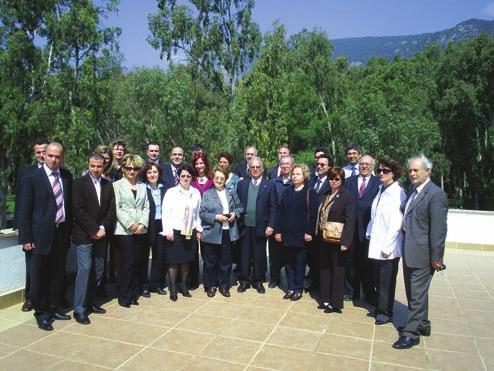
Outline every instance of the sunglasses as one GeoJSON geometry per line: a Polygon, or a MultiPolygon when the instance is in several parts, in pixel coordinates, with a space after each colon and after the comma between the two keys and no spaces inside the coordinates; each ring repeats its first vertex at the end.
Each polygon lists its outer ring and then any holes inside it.
{"type": "Polygon", "coordinates": [[[388,168],[378,168],[377,171],[378,174],[383,173],[383,174],[387,174],[391,172],[392,170],[388,168]]]}
{"type": "Polygon", "coordinates": [[[326,163],[317,163],[316,166],[319,167],[323,167],[327,166],[326,163]]]}
{"type": "Polygon", "coordinates": [[[193,177],[189,174],[182,174],[181,173],[180,178],[190,178],[193,177]]]}
{"type": "Polygon", "coordinates": [[[337,181],[335,182],[340,181],[341,181],[341,178],[332,178],[334,179],[329,179],[329,181],[337,181]]]}
{"type": "Polygon", "coordinates": [[[141,169],[138,167],[124,167],[125,170],[130,172],[131,171],[137,172],[141,169]]]}

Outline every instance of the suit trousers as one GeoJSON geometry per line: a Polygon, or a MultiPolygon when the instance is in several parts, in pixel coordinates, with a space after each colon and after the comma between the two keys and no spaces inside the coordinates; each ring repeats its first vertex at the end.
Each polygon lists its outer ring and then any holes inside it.
{"type": "Polygon", "coordinates": [[[337,245],[327,244],[321,241],[319,244],[319,256],[320,278],[320,289],[321,301],[324,303],[329,303],[333,308],[342,309],[343,307],[344,286],[346,262],[347,259],[346,252],[341,252],[341,246],[337,245]]]}
{"type": "Polygon", "coordinates": [[[430,322],[428,318],[428,293],[430,285],[434,272],[433,267],[421,268],[413,268],[406,266],[405,258],[403,261],[403,269],[405,286],[408,302],[408,312],[405,325],[402,331],[402,335],[407,336],[418,337],[418,328],[430,328],[430,322]]]}
{"type": "Polygon", "coordinates": [[[152,252],[152,258],[151,269],[150,282],[149,287],[151,291],[156,291],[156,289],[165,287],[166,265],[166,257],[165,253],[166,245],[167,241],[165,237],[159,234],[162,230],[161,220],[159,220],[159,226],[157,220],[156,227],[156,232],[158,233],[154,242],[151,246],[152,252]]]}
{"type": "Polygon", "coordinates": [[[392,318],[393,314],[393,309],[395,296],[396,282],[400,258],[399,257],[389,260],[382,260],[372,259],[371,261],[374,271],[374,277],[377,287],[377,294],[375,310],[376,319],[386,321],[392,318]]]}
{"type": "Polygon", "coordinates": [[[248,281],[251,273],[251,258],[252,260],[252,270],[253,272],[251,280],[255,283],[260,283],[264,280],[266,269],[266,237],[256,235],[256,228],[247,226],[245,228],[245,235],[241,245],[241,281],[246,282],[248,281]]]}
{"type": "Polygon", "coordinates": [[[282,242],[277,242],[273,235],[269,239],[269,260],[270,278],[270,282],[274,282],[279,285],[281,281],[281,270],[284,264],[284,246],[282,242]]]}
{"type": "Polygon", "coordinates": [[[138,299],[140,292],[138,285],[138,269],[142,252],[148,242],[146,233],[139,235],[116,235],[118,243],[122,251],[122,260],[121,269],[119,273],[118,292],[118,301],[122,304],[129,304],[133,301],[138,299]]]}
{"type": "Polygon", "coordinates": [[[345,280],[345,293],[355,299],[360,298],[360,290],[361,286],[367,301],[372,304],[375,304],[376,290],[376,284],[374,281],[373,266],[368,256],[369,242],[366,238],[364,241],[360,241],[358,238],[354,238],[352,248],[349,252],[345,280]]]}
{"type": "Polygon", "coordinates": [[[310,275],[310,282],[311,280],[310,287],[314,290],[318,290],[320,286],[320,275],[319,262],[318,264],[319,258],[319,253],[317,245],[315,241],[308,242],[307,263],[310,269],[309,273],[310,275]]]}
{"type": "Polygon", "coordinates": [[[302,292],[305,275],[306,260],[307,254],[307,247],[300,247],[288,246],[284,248],[285,256],[285,270],[287,282],[288,290],[296,292],[302,292]]]}
{"type": "Polygon", "coordinates": [[[95,240],[92,244],[76,245],[77,259],[77,263],[78,267],[74,290],[74,313],[82,314],[87,313],[87,309],[93,307],[97,289],[102,281],[106,255],[106,249],[107,241],[106,238],[101,240],[95,240]]]}
{"type": "Polygon", "coordinates": [[[30,293],[29,295],[30,289],[30,260],[32,253],[31,251],[25,251],[25,267],[26,271],[25,282],[25,287],[24,296],[26,300],[30,299],[30,293]]]}
{"type": "Polygon", "coordinates": [[[65,268],[65,263],[68,249],[66,231],[64,231],[65,227],[65,223],[61,223],[58,228],[54,226],[53,242],[50,251],[48,255],[40,255],[33,252],[29,260],[30,264],[30,297],[34,310],[34,315],[38,321],[48,320],[51,313],[61,310],[64,292],[65,268]]]}
{"type": "Polygon", "coordinates": [[[201,243],[203,259],[203,276],[204,288],[207,289],[213,287],[219,287],[223,289],[230,289],[230,279],[232,268],[232,251],[229,230],[222,230],[222,244],[212,244],[203,242],[201,243]]]}
{"type": "MultiPolygon", "coordinates": [[[[138,280],[139,291],[147,290],[151,289],[150,277],[154,266],[154,269],[161,268],[162,273],[164,269],[164,253],[162,252],[161,261],[159,261],[157,247],[158,249],[158,237],[163,237],[157,233],[162,231],[162,219],[157,219],[153,221],[149,221],[155,223],[155,232],[159,235],[155,236],[154,243],[146,243],[144,247],[141,251],[140,261],[139,268],[138,276],[138,280]],[[149,264],[149,256],[151,250],[152,255],[151,270],[149,264]]],[[[153,289],[157,289],[154,286],[153,289]]]]}

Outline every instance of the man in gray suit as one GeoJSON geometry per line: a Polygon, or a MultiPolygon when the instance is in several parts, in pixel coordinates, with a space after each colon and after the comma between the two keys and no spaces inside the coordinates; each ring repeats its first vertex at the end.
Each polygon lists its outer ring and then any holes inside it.
{"type": "Polygon", "coordinates": [[[428,317],[428,292],[434,271],[444,269],[443,260],[447,227],[447,197],[443,190],[434,184],[430,179],[432,164],[425,156],[421,155],[410,159],[408,163],[409,178],[413,186],[413,190],[402,206],[403,212],[403,229],[404,233],[403,246],[403,271],[409,310],[406,321],[399,338],[392,346],[396,349],[407,349],[419,344],[419,335],[430,336],[431,326],[428,317]]]}

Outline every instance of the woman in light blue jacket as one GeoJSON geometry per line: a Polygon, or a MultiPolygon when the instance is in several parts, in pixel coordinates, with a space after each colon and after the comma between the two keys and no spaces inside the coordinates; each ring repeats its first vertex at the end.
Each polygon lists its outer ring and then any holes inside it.
{"type": "Polygon", "coordinates": [[[214,188],[210,189],[205,192],[201,203],[200,214],[203,231],[201,238],[204,264],[203,268],[204,276],[203,281],[208,297],[214,297],[218,286],[221,294],[226,297],[230,297],[230,278],[232,267],[232,243],[240,238],[237,224],[237,220],[243,211],[243,207],[235,191],[226,188],[225,184],[228,174],[219,167],[215,167],[213,180],[214,184],[214,188]]]}

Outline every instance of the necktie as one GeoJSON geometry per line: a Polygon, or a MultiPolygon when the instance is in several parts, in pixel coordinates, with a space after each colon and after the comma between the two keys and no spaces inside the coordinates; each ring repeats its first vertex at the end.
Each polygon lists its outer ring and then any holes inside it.
{"type": "Polygon", "coordinates": [[[416,187],[410,196],[408,201],[407,201],[404,214],[406,215],[407,212],[411,204],[414,200],[418,193],[416,187]]]}
{"type": "Polygon", "coordinates": [[[317,192],[315,193],[319,193],[319,192],[321,185],[322,182],[320,178],[318,178],[316,185],[314,189],[317,192]]]}
{"type": "Polygon", "coordinates": [[[354,167],[352,164],[352,169],[351,176],[357,175],[356,174],[355,165],[354,167]]]}
{"type": "Polygon", "coordinates": [[[365,176],[362,180],[361,187],[360,185],[359,192],[359,198],[361,198],[365,190],[366,186],[366,180],[365,176]]]}
{"type": "Polygon", "coordinates": [[[52,174],[55,179],[53,183],[53,191],[55,198],[57,209],[56,214],[55,223],[60,223],[63,219],[64,215],[63,210],[63,194],[61,185],[59,177],[59,173],[60,172],[56,171],[52,173],[52,174]]]}
{"type": "Polygon", "coordinates": [[[179,178],[177,169],[174,166],[173,168],[173,172],[175,181],[175,185],[178,185],[179,183],[179,178]]]}

